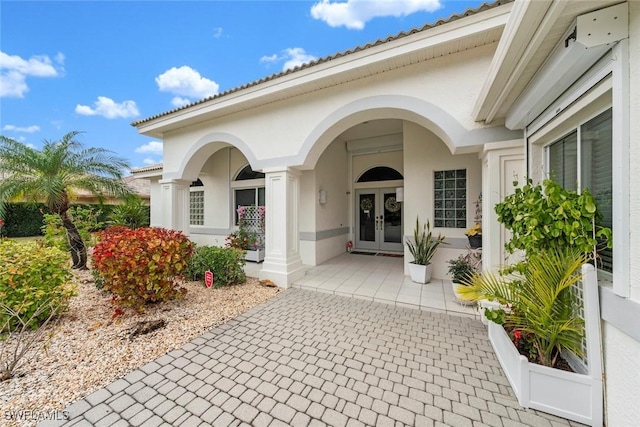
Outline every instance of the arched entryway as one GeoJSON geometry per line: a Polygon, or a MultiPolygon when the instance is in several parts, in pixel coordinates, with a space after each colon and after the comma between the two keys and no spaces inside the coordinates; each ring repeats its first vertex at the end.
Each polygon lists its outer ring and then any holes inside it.
{"type": "Polygon", "coordinates": [[[396,184],[404,179],[402,174],[393,168],[385,166],[376,166],[365,171],[356,181],[356,185],[366,183],[368,188],[355,188],[355,240],[354,245],[356,250],[360,250],[376,252],[403,252],[403,223],[402,204],[398,198],[401,187],[389,186],[392,182],[396,184]]]}

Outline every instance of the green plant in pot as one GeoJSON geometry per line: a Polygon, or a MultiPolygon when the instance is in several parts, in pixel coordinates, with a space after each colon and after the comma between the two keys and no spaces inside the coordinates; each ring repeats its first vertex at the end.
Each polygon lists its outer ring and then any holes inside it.
{"type": "Polygon", "coordinates": [[[460,297],[458,289],[461,286],[468,286],[470,283],[473,276],[477,271],[469,256],[461,255],[459,257],[448,261],[449,266],[448,271],[452,278],[452,287],[457,300],[460,301],[460,297]]]}
{"type": "Polygon", "coordinates": [[[431,260],[437,251],[439,245],[444,244],[445,236],[441,235],[435,236],[432,231],[428,220],[421,227],[417,216],[413,237],[413,241],[407,240],[406,243],[409,251],[415,260],[409,264],[410,273],[412,281],[419,283],[429,283],[431,278],[432,270],[431,260]]]}
{"type": "Polygon", "coordinates": [[[463,300],[476,300],[482,298],[496,300],[510,308],[508,313],[498,309],[499,316],[493,315],[492,321],[502,323],[518,348],[525,351],[528,358],[532,362],[547,366],[554,366],[562,350],[567,350],[579,356],[582,352],[581,346],[584,333],[583,321],[577,314],[578,309],[571,291],[571,286],[581,280],[580,269],[587,259],[586,255],[573,248],[557,249],[553,248],[529,255],[520,273],[504,276],[495,275],[491,273],[473,275],[470,285],[458,288],[463,300]]]}

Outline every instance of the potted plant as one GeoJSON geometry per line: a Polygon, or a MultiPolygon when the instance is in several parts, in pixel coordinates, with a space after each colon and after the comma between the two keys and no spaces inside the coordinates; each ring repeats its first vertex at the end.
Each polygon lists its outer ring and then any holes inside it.
{"type": "Polygon", "coordinates": [[[564,189],[557,183],[549,179],[535,186],[531,180],[516,190],[495,207],[498,219],[511,234],[511,239],[505,245],[506,252],[522,251],[525,257],[516,264],[508,267],[495,276],[490,273],[473,275],[471,286],[460,288],[461,299],[494,302],[497,306],[487,310],[489,337],[498,359],[521,405],[594,426],[602,426],[602,364],[600,348],[600,321],[597,276],[593,263],[597,265],[597,246],[611,247],[611,230],[598,224],[600,216],[593,196],[584,188],[580,193],[564,189]],[[561,355],[575,372],[568,372],[555,367],[561,355]],[[576,296],[581,293],[581,302],[576,296]]]}
{"type": "MultiPolygon", "coordinates": [[[[494,309],[490,312],[488,327],[490,340],[502,367],[521,405],[592,425],[602,425],[602,385],[600,372],[572,372],[568,370],[567,359],[572,355],[579,357],[583,356],[583,341],[585,337],[585,321],[579,314],[580,307],[576,302],[573,286],[582,281],[584,285],[585,312],[587,308],[587,286],[591,286],[589,299],[597,305],[597,281],[593,266],[586,264],[587,256],[574,248],[544,250],[530,255],[521,265],[520,272],[505,276],[488,273],[474,275],[469,286],[459,288],[462,299],[471,300],[486,299],[496,301],[510,310],[494,309]]],[[[599,351],[589,359],[589,365],[598,365],[599,351]]],[[[598,328],[599,316],[596,312],[597,317],[592,325],[598,328]]]]}
{"type": "Polygon", "coordinates": [[[482,229],[480,223],[476,223],[472,228],[466,230],[465,235],[468,237],[470,248],[475,249],[482,247],[482,229]]]}
{"type": "Polygon", "coordinates": [[[439,235],[435,237],[431,230],[428,219],[421,229],[419,222],[419,218],[416,218],[416,225],[414,230],[413,241],[407,240],[406,243],[409,250],[414,259],[409,265],[410,274],[412,281],[423,284],[427,283],[431,280],[432,270],[431,261],[437,250],[440,244],[446,244],[444,235],[439,235]]]}
{"type": "MultiPolygon", "coordinates": [[[[468,254],[466,255],[460,255],[458,258],[447,261],[449,265],[448,272],[452,277],[452,288],[457,302],[464,303],[466,302],[460,299],[460,294],[457,287],[464,286],[468,286],[473,276],[477,271],[476,267],[473,263],[468,254]]],[[[476,303],[472,301],[471,304],[476,303]]]]}

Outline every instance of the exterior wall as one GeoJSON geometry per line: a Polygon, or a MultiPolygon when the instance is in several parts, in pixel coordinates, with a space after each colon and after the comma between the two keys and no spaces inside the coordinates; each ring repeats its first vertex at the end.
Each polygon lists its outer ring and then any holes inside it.
{"type": "Polygon", "coordinates": [[[314,202],[309,205],[315,207],[316,222],[315,226],[316,236],[316,264],[319,264],[345,251],[348,238],[349,210],[348,156],[345,143],[338,140],[332,143],[322,154],[316,166],[316,181],[311,196],[314,202]],[[319,204],[319,190],[325,190],[328,198],[325,204],[319,204]]]}
{"type": "Polygon", "coordinates": [[[344,142],[336,140],[324,151],[313,171],[304,171],[301,177],[300,222],[300,250],[303,263],[310,265],[317,265],[344,252],[348,238],[349,189],[348,174],[348,156],[344,142]],[[327,201],[324,205],[319,203],[319,190],[327,191],[327,201]]]}
{"type": "Polygon", "coordinates": [[[161,187],[159,183],[159,177],[150,178],[150,226],[158,227],[162,227],[162,214],[161,191],[161,187]]]}
{"type": "Polygon", "coordinates": [[[640,342],[622,332],[613,326],[603,321],[604,366],[605,378],[606,413],[606,425],[611,426],[630,426],[637,425],[640,418],[640,407],[636,403],[640,401],[640,364],[637,357],[640,353],[640,342]]]}
{"type": "MultiPolygon", "coordinates": [[[[204,161],[199,152],[193,153],[198,142],[218,142],[220,146],[232,143],[242,150],[250,161],[255,160],[258,167],[278,166],[276,161],[294,163],[304,161],[300,156],[304,143],[315,130],[322,127],[322,122],[342,107],[356,101],[383,96],[402,96],[418,100],[417,94],[426,94],[422,100],[437,107],[452,117],[466,129],[478,129],[484,126],[473,121],[471,114],[474,101],[481,88],[485,71],[489,66],[495,46],[491,45],[444,57],[351,82],[347,90],[342,85],[216,119],[164,134],[164,175],[171,178],[181,169],[185,153],[194,158],[193,174],[200,170],[204,161]],[[446,81],[455,82],[450,85],[441,84],[446,81]]],[[[331,141],[344,130],[363,121],[364,115],[332,127],[336,134],[331,141]]],[[[393,114],[390,110],[384,113],[388,117],[393,114]]],[[[209,150],[215,150],[214,145],[210,145],[209,150]]]]}
{"type": "MultiPolygon", "coordinates": [[[[477,154],[470,154],[453,156],[440,138],[424,128],[411,122],[404,122],[404,176],[405,180],[404,225],[405,239],[412,236],[417,216],[422,224],[427,219],[433,224],[433,180],[434,170],[467,169],[467,224],[469,228],[472,224],[475,213],[475,207],[473,203],[481,192],[481,164],[477,154]]],[[[436,228],[433,232],[445,235],[452,244],[450,246],[442,245],[434,257],[433,278],[447,278],[447,266],[446,261],[455,258],[460,254],[465,253],[465,247],[467,239],[464,233],[467,229],[447,228],[436,228]]],[[[405,274],[408,274],[408,263],[413,259],[405,246],[405,274]]]]}
{"type": "MultiPolygon", "coordinates": [[[[603,338],[606,381],[606,410],[607,426],[624,426],[637,425],[640,418],[640,406],[635,403],[640,401],[640,365],[638,357],[640,353],[640,341],[625,334],[611,324],[603,320],[603,338]]],[[[630,195],[629,205],[630,236],[637,236],[640,232],[640,191],[636,190],[640,177],[640,168],[635,167],[640,161],[640,121],[636,119],[640,116],[640,2],[629,1],[629,70],[630,76],[629,87],[630,101],[629,140],[630,181],[628,186],[630,195]]],[[[629,254],[630,264],[630,299],[640,303],[640,239],[631,238],[629,254]]]]}

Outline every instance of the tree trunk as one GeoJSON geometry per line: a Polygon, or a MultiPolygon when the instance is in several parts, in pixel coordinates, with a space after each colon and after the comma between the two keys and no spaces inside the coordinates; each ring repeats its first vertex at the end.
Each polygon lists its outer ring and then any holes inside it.
{"type": "Polygon", "coordinates": [[[67,235],[69,246],[74,269],[78,269],[87,270],[87,249],[76,226],[72,221],[67,210],[65,210],[59,213],[60,216],[67,235]]]}

